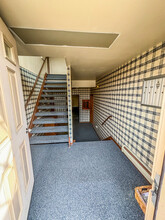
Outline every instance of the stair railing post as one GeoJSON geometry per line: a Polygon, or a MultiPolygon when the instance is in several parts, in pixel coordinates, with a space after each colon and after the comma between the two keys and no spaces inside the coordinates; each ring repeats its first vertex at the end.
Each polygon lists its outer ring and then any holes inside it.
{"type": "Polygon", "coordinates": [[[71,78],[71,68],[72,67],[68,66],[67,71],[67,97],[68,113],[68,127],[69,143],[69,148],[73,143],[73,126],[72,111],[72,93],[71,78]]]}

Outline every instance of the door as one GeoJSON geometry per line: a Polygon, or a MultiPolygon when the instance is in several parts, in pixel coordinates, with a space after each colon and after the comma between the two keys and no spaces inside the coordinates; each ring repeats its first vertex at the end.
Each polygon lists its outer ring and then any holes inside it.
{"type": "Polygon", "coordinates": [[[29,141],[28,136],[26,133],[26,127],[27,129],[22,89],[18,59],[16,46],[16,42],[11,34],[8,29],[0,18],[0,218],[3,220],[26,220],[28,212],[31,196],[34,179],[33,176],[31,156],[29,141]]]}
{"type": "MultiPolygon", "coordinates": [[[[153,166],[152,175],[152,179],[156,181],[153,184],[152,188],[153,194],[150,189],[148,200],[145,218],[145,220],[161,220],[165,219],[165,94],[163,97],[163,101],[160,119],[160,123],[158,131],[157,143],[155,153],[153,166]]],[[[165,92],[165,88],[164,91],[162,92],[165,92]]]]}

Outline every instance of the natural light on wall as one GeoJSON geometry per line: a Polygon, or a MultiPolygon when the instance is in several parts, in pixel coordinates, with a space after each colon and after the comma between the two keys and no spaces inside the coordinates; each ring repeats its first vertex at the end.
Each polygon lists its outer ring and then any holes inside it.
{"type": "Polygon", "coordinates": [[[0,213],[1,219],[10,219],[9,212],[9,208],[10,200],[7,195],[8,193],[6,189],[5,189],[7,185],[6,186],[6,181],[9,171],[10,170],[12,166],[13,156],[11,150],[11,143],[9,138],[6,138],[2,143],[1,141],[0,148],[0,202],[1,200],[0,207],[0,213]]]}
{"type": "Polygon", "coordinates": [[[18,186],[17,173],[16,174],[15,164],[13,156],[11,149],[11,142],[8,136],[0,145],[0,219],[2,220],[19,219],[21,211],[21,203],[20,194],[18,186]]]}
{"type": "Polygon", "coordinates": [[[2,97],[1,88],[0,90],[0,219],[2,220],[19,219],[20,211],[21,210],[20,195],[18,188],[17,174],[16,172],[14,160],[12,150],[11,143],[8,126],[7,125],[5,110],[3,103],[4,103],[2,97]]]}

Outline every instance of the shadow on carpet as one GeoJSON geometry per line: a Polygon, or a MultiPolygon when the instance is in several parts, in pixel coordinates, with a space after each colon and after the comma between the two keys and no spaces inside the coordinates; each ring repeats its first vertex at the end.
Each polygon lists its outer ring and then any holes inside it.
{"type": "Polygon", "coordinates": [[[70,149],[66,144],[31,146],[32,156],[34,171],[35,181],[29,213],[28,220],[125,220],[144,220],[144,215],[134,197],[134,187],[148,184],[146,180],[143,177],[112,141],[98,141],[96,142],[83,142],[75,143],[70,149]]]}

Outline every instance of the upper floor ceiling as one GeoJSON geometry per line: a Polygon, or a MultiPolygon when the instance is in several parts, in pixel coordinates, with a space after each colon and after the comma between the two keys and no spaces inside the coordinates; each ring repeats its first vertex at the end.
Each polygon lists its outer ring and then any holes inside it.
{"type": "Polygon", "coordinates": [[[0,0],[0,14],[8,27],[12,28],[17,34],[23,42],[17,40],[18,50],[19,55],[45,56],[59,58],[64,57],[72,67],[72,74],[74,79],[94,79],[102,74],[110,72],[115,68],[119,66],[158,43],[165,40],[165,0],[110,0],[85,0],[81,1],[77,0],[30,0],[26,1],[18,0],[0,0]],[[98,33],[100,34],[91,38],[90,33],[98,33]],[[110,34],[108,38],[105,33],[110,34]],[[87,34],[86,36],[82,34],[87,34]]]}

